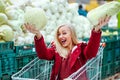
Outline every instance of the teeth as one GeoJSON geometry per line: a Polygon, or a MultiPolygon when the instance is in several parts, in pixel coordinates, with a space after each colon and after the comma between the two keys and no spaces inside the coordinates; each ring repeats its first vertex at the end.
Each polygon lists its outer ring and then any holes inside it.
{"type": "Polygon", "coordinates": [[[65,44],[66,40],[67,39],[61,39],[61,44],[65,44]]]}
{"type": "Polygon", "coordinates": [[[65,40],[60,41],[64,44],[66,40],[65,40]]]}

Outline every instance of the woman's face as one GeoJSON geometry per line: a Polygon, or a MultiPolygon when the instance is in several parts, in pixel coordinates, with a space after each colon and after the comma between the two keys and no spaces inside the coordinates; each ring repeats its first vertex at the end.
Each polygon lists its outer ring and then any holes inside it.
{"type": "Polygon", "coordinates": [[[71,32],[69,28],[65,26],[63,26],[59,28],[58,33],[58,40],[63,47],[68,48],[69,48],[72,43],[71,32]]]}

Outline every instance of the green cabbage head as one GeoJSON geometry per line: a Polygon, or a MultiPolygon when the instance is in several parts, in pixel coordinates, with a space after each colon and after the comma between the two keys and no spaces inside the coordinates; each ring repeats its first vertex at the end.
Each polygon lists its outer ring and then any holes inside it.
{"type": "Polygon", "coordinates": [[[1,13],[0,13],[0,25],[7,23],[8,19],[9,18],[5,15],[7,14],[1,13]]]}
{"type": "Polygon", "coordinates": [[[33,24],[37,27],[36,28],[40,30],[44,28],[47,23],[47,18],[45,13],[44,10],[43,10],[40,8],[33,8],[29,7],[31,8],[27,8],[24,15],[24,19],[25,23],[28,23],[33,24]]]}
{"type": "Polygon", "coordinates": [[[5,40],[6,41],[12,41],[14,37],[14,33],[11,27],[7,25],[1,25],[0,28],[0,35],[1,39],[5,40]]]}
{"type": "Polygon", "coordinates": [[[113,1],[106,3],[88,12],[87,17],[91,23],[93,25],[97,25],[99,21],[99,19],[106,16],[106,15],[111,16],[112,16],[118,13],[119,11],[120,13],[120,2],[116,1],[113,1]]]}

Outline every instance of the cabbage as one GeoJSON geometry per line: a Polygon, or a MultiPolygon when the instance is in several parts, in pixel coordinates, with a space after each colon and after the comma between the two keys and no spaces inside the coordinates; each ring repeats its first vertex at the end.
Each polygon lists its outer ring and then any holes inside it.
{"type": "Polygon", "coordinates": [[[0,43],[6,42],[4,40],[0,39],[0,43]]]}
{"type": "Polygon", "coordinates": [[[14,6],[10,7],[6,7],[5,12],[8,17],[8,19],[13,20],[18,20],[20,16],[23,16],[23,12],[24,14],[23,10],[22,10],[18,8],[14,8],[14,6]]]}
{"type": "Polygon", "coordinates": [[[4,0],[0,0],[0,12],[3,12],[4,14],[5,9],[5,5],[4,0]]]}
{"type": "Polygon", "coordinates": [[[0,25],[5,24],[3,23],[7,23],[8,18],[7,18],[6,14],[2,13],[0,13],[0,25]]]}
{"type": "Polygon", "coordinates": [[[12,41],[14,37],[14,33],[11,27],[7,25],[4,25],[0,26],[0,36],[3,40],[8,41],[12,41]]]}
{"type": "Polygon", "coordinates": [[[106,3],[96,8],[91,10],[91,11],[88,12],[87,17],[89,20],[93,25],[97,25],[99,20],[101,17],[105,17],[106,15],[111,16],[115,15],[116,14],[120,11],[120,2],[116,1],[113,1],[106,3]]]}
{"type": "Polygon", "coordinates": [[[33,24],[37,27],[36,28],[40,30],[44,27],[45,27],[45,26],[47,22],[47,18],[45,13],[44,10],[43,10],[39,8],[32,8],[30,7],[26,9],[24,17],[25,19],[24,18],[26,24],[27,23],[33,24]]]}
{"type": "Polygon", "coordinates": [[[22,20],[8,20],[8,26],[9,24],[11,28],[15,31],[21,32],[22,30],[21,25],[22,27],[23,23],[22,20]]]}
{"type": "Polygon", "coordinates": [[[5,10],[5,12],[8,18],[8,20],[7,24],[10,25],[13,30],[18,31],[20,31],[18,32],[22,31],[21,27],[24,23],[24,11],[23,10],[19,8],[15,8],[15,6],[10,6],[12,7],[7,7],[5,10]]]}
{"type": "Polygon", "coordinates": [[[17,20],[18,17],[20,13],[19,14],[18,10],[10,8],[7,8],[6,7],[5,12],[9,19],[12,19],[17,20]]]}
{"type": "Polygon", "coordinates": [[[19,36],[15,39],[14,43],[16,44],[14,44],[15,46],[18,45],[24,45],[24,41],[25,41],[24,37],[19,36]]]}

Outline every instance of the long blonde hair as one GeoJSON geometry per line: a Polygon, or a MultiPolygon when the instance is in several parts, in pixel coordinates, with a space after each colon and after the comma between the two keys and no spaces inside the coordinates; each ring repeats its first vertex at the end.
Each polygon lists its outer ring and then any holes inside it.
{"type": "Polygon", "coordinates": [[[68,54],[69,54],[67,49],[63,47],[62,46],[59,41],[58,38],[58,33],[60,28],[66,26],[64,27],[68,27],[69,28],[71,32],[71,36],[73,43],[74,45],[75,43],[75,45],[79,43],[79,41],[78,41],[76,33],[74,27],[70,24],[63,24],[59,26],[58,27],[55,34],[55,42],[56,50],[61,57],[66,58],[67,58],[68,54]]]}

